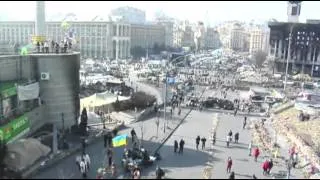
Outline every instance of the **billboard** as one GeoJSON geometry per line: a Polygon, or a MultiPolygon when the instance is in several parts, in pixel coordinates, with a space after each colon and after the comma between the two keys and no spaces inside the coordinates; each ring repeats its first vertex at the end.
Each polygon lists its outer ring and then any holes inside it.
{"type": "Polygon", "coordinates": [[[14,141],[14,140],[28,132],[30,128],[30,123],[28,117],[25,115],[23,115],[11,121],[7,124],[1,127],[0,128],[0,140],[4,140],[5,143],[8,143],[14,141]]]}

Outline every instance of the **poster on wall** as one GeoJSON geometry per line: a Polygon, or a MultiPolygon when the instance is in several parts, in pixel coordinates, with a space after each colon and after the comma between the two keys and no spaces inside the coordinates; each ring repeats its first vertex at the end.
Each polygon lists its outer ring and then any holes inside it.
{"type": "Polygon", "coordinates": [[[5,118],[9,117],[12,110],[11,104],[11,100],[10,98],[6,98],[8,99],[4,99],[2,102],[3,108],[3,115],[5,118]]]}
{"type": "Polygon", "coordinates": [[[37,99],[39,96],[39,83],[38,82],[24,86],[18,86],[17,90],[18,92],[18,97],[19,101],[23,101],[28,100],[37,99]]]}

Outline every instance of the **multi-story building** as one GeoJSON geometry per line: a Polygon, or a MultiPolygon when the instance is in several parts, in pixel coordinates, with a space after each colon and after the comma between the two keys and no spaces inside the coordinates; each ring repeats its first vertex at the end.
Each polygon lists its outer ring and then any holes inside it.
{"type": "Polygon", "coordinates": [[[282,72],[286,72],[286,65],[288,61],[289,73],[295,71],[307,74],[314,76],[320,77],[320,48],[319,44],[320,34],[320,24],[295,23],[283,22],[269,22],[270,32],[270,41],[269,56],[274,59],[277,71],[282,72]],[[291,38],[290,49],[289,48],[289,38],[291,38]],[[289,36],[290,33],[293,36],[289,36]]]}
{"type": "Polygon", "coordinates": [[[173,41],[174,37],[173,39],[174,29],[174,22],[172,20],[168,19],[157,19],[157,24],[161,25],[165,27],[165,46],[168,47],[173,47],[173,41]]]}
{"type": "Polygon", "coordinates": [[[185,22],[177,22],[174,24],[174,28],[173,43],[174,47],[189,47],[194,46],[194,27],[187,21],[183,21],[185,22]]]}
{"type": "Polygon", "coordinates": [[[217,30],[216,29],[211,27],[207,27],[206,30],[206,32],[204,36],[204,48],[209,49],[216,49],[220,47],[221,45],[220,36],[217,30]]]}
{"type": "Polygon", "coordinates": [[[259,27],[255,27],[251,29],[249,33],[250,33],[249,53],[253,54],[258,51],[261,50],[265,51],[264,50],[266,49],[263,49],[265,36],[265,30],[259,27]]]}
{"type": "Polygon", "coordinates": [[[230,44],[229,48],[234,50],[243,51],[245,48],[246,42],[245,44],[245,40],[247,36],[247,35],[243,27],[239,23],[235,23],[233,27],[230,32],[230,44]]]}
{"type": "Polygon", "coordinates": [[[131,24],[131,47],[139,46],[145,48],[151,48],[156,44],[161,45],[165,45],[166,42],[164,36],[165,38],[165,27],[161,25],[153,24],[131,24]]]}
{"type": "MultiPolygon", "coordinates": [[[[99,21],[95,22],[85,21],[81,21],[77,22],[69,22],[71,29],[74,29],[75,37],[79,43],[78,46],[81,53],[81,56],[91,58],[101,58],[122,59],[126,58],[130,56],[130,24],[119,22],[109,22],[99,21]]],[[[19,43],[25,45],[31,43],[31,38],[35,31],[35,22],[0,22],[0,42],[10,42],[19,43]]],[[[61,27],[61,22],[46,22],[46,35],[49,40],[59,41],[64,40],[67,32],[61,27]]]]}
{"type": "Polygon", "coordinates": [[[122,17],[122,21],[126,23],[137,24],[144,24],[146,21],[146,15],[145,11],[140,10],[136,8],[125,6],[127,7],[121,7],[111,10],[111,15],[113,16],[117,16],[122,17]]]}
{"type": "Polygon", "coordinates": [[[5,21],[0,21],[0,42],[12,43],[16,43],[17,42],[21,44],[26,44],[30,43],[32,35],[36,34],[35,33],[35,22],[29,21],[9,21],[11,22],[5,21]]]}

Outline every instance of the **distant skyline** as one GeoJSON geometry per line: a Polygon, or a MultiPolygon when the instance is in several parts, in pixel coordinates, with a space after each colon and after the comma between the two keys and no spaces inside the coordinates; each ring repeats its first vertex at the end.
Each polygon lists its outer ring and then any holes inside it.
{"type": "MultiPolygon", "coordinates": [[[[287,1],[228,1],[224,2],[220,1],[187,1],[183,2],[177,1],[100,1],[80,1],[76,2],[66,1],[46,1],[46,19],[58,21],[64,17],[68,13],[72,13],[76,14],[78,20],[91,21],[95,16],[99,15],[107,20],[107,16],[111,9],[117,8],[123,6],[128,6],[137,8],[145,11],[146,13],[147,20],[153,20],[156,12],[162,12],[168,16],[182,20],[189,20],[193,22],[199,21],[208,22],[212,25],[223,21],[234,20],[244,21],[248,22],[254,20],[261,22],[266,21],[273,18],[279,21],[287,21],[287,1]]],[[[0,1],[0,20],[19,21],[30,21],[35,19],[35,1],[0,1]]],[[[300,22],[304,22],[308,19],[320,19],[320,13],[318,13],[318,9],[320,6],[320,1],[304,1],[302,4],[300,22]]]]}

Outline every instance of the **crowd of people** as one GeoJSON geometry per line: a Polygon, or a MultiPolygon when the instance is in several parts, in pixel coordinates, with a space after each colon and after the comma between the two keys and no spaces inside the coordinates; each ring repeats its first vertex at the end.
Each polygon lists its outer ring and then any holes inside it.
{"type": "Polygon", "coordinates": [[[38,41],[37,40],[36,44],[37,53],[49,53],[50,46],[51,48],[51,52],[53,53],[57,53],[58,55],[59,51],[61,53],[67,53],[69,49],[70,51],[72,48],[72,42],[70,41],[64,40],[66,41],[60,41],[60,43],[57,41],[53,41],[52,39],[51,44],[50,44],[48,40],[42,42],[38,41]]]}

